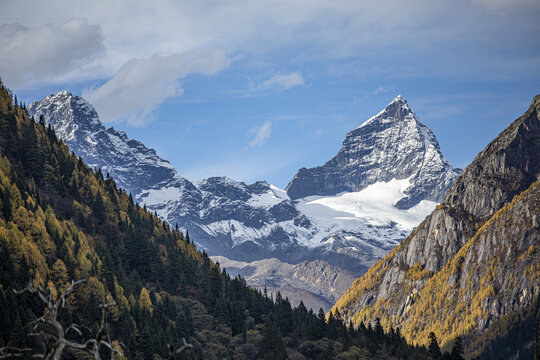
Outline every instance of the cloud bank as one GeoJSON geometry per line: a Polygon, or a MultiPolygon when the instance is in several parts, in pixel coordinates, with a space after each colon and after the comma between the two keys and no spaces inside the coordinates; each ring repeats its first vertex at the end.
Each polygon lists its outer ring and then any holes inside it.
{"type": "MultiPolygon", "coordinates": [[[[355,57],[360,61],[378,56],[381,61],[399,54],[403,62],[411,55],[435,57],[434,61],[445,61],[432,71],[450,71],[455,68],[463,67],[474,58],[481,58],[472,65],[482,69],[486,60],[496,61],[506,45],[511,46],[537,37],[539,26],[536,20],[540,14],[540,3],[536,0],[459,0],[448,2],[436,2],[425,0],[371,2],[339,0],[330,2],[323,0],[200,1],[182,0],[164,0],[154,4],[140,0],[96,1],[79,3],[75,6],[67,6],[64,0],[51,0],[44,2],[32,0],[3,0],[0,13],[0,24],[18,22],[24,25],[27,33],[33,33],[34,39],[50,32],[57,32],[52,41],[32,41],[28,43],[49,47],[39,53],[28,47],[34,56],[52,64],[51,77],[60,75],[60,65],[54,66],[49,58],[56,53],[72,58],[71,52],[62,51],[60,33],[75,32],[79,36],[72,36],[71,46],[84,48],[74,52],[76,59],[93,58],[102,43],[107,50],[100,59],[100,76],[106,73],[112,76],[130,60],[148,58],[155,54],[174,54],[205,48],[218,48],[229,55],[280,56],[282,61],[304,61],[315,58],[329,59],[355,57]],[[72,20],[66,23],[66,19],[80,18],[82,13],[88,20],[75,31],[65,24],[84,20],[72,20]],[[98,24],[104,35],[100,37],[98,29],[87,24],[98,24]],[[292,59],[287,52],[298,51],[292,59]],[[85,27],[89,34],[83,36],[85,27]]],[[[18,72],[24,69],[31,70],[32,64],[20,54],[27,43],[23,36],[12,37],[3,35],[2,39],[18,49],[19,56],[9,57],[22,60],[18,72]]],[[[530,57],[530,54],[515,52],[516,56],[530,57]]]]}
{"type": "Polygon", "coordinates": [[[86,19],[73,19],[58,25],[50,24],[30,28],[17,23],[7,23],[0,25],[0,74],[8,86],[18,88],[25,88],[37,83],[56,81],[71,76],[78,76],[95,61],[98,57],[103,55],[105,50],[103,42],[104,38],[100,26],[89,24],[86,19]]]}
{"type": "MultiPolygon", "coordinates": [[[[269,69],[302,68],[304,75],[315,62],[318,74],[361,81],[367,77],[389,78],[452,77],[490,79],[495,76],[509,79],[524,78],[539,71],[540,53],[536,40],[540,32],[540,2],[536,0],[461,0],[442,2],[423,0],[400,1],[396,0],[374,2],[341,0],[263,0],[257,1],[241,0],[219,1],[165,0],[153,4],[142,0],[95,1],[66,5],[65,0],[3,0],[0,7],[0,73],[7,85],[17,90],[44,83],[67,83],[71,79],[84,78],[99,82],[108,81],[103,87],[89,91],[106,120],[128,119],[133,123],[139,123],[163,101],[182,92],[178,80],[188,74],[174,57],[197,52],[202,63],[206,62],[204,49],[218,49],[227,58],[245,58],[246,72],[268,73],[269,69]],[[149,73],[146,96],[141,96],[143,75],[136,69],[143,69],[149,73]],[[117,110],[106,104],[111,95],[122,108],[117,110]],[[171,71],[170,79],[163,71],[150,66],[162,67],[171,71]],[[129,111],[127,101],[130,97],[133,110],[129,111]],[[123,86],[136,86],[132,92],[123,86]]],[[[278,74],[259,85],[260,89],[287,89],[305,84],[301,73],[278,74]]],[[[195,72],[214,74],[191,65],[195,72]]]]}

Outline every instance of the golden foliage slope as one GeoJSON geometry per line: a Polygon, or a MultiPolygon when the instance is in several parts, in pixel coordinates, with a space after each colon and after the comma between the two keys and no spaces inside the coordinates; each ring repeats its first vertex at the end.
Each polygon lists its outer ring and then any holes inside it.
{"type": "Polygon", "coordinates": [[[366,275],[358,279],[331,310],[337,309],[356,325],[363,321],[372,321],[379,316],[383,326],[400,326],[407,340],[424,344],[429,333],[433,331],[444,346],[456,337],[466,335],[487,325],[498,316],[492,314],[505,311],[496,309],[498,304],[517,301],[517,309],[522,304],[530,304],[538,293],[540,274],[540,233],[537,222],[540,217],[540,182],[535,182],[526,190],[494,214],[439,272],[432,274],[418,264],[404,272],[398,289],[391,297],[380,299],[360,309],[355,308],[355,302],[360,296],[368,294],[380,283],[390,262],[398,248],[371,268],[366,275]],[[397,298],[405,294],[409,297],[408,306],[402,314],[397,317],[395,309],[397,298]],[[413,281],[425,282],[417,293],[408,293],[410,286],[413,281]],[[516,294],[515,289],[533,289],[516,294]]]}

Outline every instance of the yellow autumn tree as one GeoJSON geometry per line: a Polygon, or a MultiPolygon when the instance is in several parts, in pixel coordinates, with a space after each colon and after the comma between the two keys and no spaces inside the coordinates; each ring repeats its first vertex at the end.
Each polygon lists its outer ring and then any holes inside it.
{"type": "Polygon", "coordinates": [[[140,292],[139,299],[139,306],[144,309],[148,310],[152,315],[153,311],[153,306],[147,290],[144,286],[140,292]]]}
{"type": "Polygon", "coordinates": [[[50,271],[50,274],[53,281],[57,284],[62,285],[66,283],[68,278],[68,275],[66,266],[62,260],[58,259],[53,265],[50,271]]]}

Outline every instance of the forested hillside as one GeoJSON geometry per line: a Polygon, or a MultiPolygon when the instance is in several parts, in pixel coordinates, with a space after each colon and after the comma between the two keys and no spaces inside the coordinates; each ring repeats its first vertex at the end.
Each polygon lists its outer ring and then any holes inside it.
{"type": "MultiPolygon", "coordinates": [[[[248,287],[240,276],[232,279],[203,252],[198,252],[189,238],[137,204],[105,174],[91,169],[72,153],[42,121],[30,119],[24,105],[17,104],[3,84],[0,90],[0,340],[1,356],[10,350],[5,347],[30,348],[38,354],[45,345],[29,334],[35,330],[29,324],[43,315],[44,304],[30,293],[16,294],[11,290],[26,288],[29,283],[49,289],[53,301],[67,289],[71,280],[86,279],[67,299],[66,306],[59,314],[59,320],[66,324],[79,324],[80,334],[74,331],[68,334],[74,341],[92,337],[100,327],[101,305],[112,299],[115,304],[107,314],[108,334],[118,349],[129,359],[153,359],[168,357],[167,343],[179,347],[184,337],[194,347],[180,356],[192,359],[234,358],[239,359],[304,359],[395,358],[428,358],[427,348],[408,346],[399,331],[391,329],[385,334],[378,322],[355,328],[345,327],[338,312],[325,319],[324,313],[315,314],[301,305],[295,309],[279,295],[268,296],[248,287]]],[[[65,349],[63,358],[89,358],[86,350],[65,349]]],[[[110,354],[103,348],[105,359],[110,354]]]]}

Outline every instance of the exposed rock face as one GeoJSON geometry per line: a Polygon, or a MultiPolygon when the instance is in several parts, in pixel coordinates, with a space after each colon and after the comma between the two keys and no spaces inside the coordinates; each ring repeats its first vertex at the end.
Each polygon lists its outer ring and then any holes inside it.
{"type": "Polygon", "coordinates": [[[285,189],[292,200],[312,195],[333,195],[343,192],[359,191],[376,182],[411,178],[409,187],[406,191],[406,196],[396,203],[396,207],[408,209],[423,200],[440,201],[444,193],[459,174],[459,170],[453,168],[441,153],[438,142],[432,132],[421,122],[402,97],[398,96],[381,112],[364,123],[356,129],[348,133],[338,154],[324,165],[309,169],[301,168],[285,189]]]}
{"type": "Polygon", "coordinates": [[[387,257],[375,265],[346,292],[336,305],[346,318],[358,322],[364,319],[372,320],[378,315],[387,322],[401,327],[409,340],[425,342],[429,331],[434,331],[444,342],[463,332],[482,332],[496,317],[531,305],[539,293],[540,265],[540,230],[536,221],[540,213],[540,96],[536,96],[525,114],[515,121],[482,151],[448,190],[441,204],[387,257]]]}
{"type": "Polygon", "coordinates": [[[537,178],[540,173],[540,124],[538,120],[538,113],[540,98],[536,97],[528,111],[506,129],[479,154],[447,192],[442,203],[442,209],[436,209],[415,231],[415,235],[410,238],[407,254],[401,255],[400,259],[411,266],[419,262],[431,271],[437,271],[476,233],[476,224],[482,224],[515,196],[527,189],[537,178]]]}

